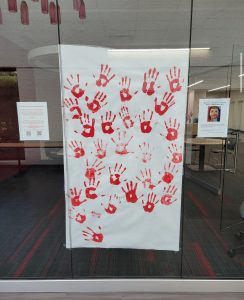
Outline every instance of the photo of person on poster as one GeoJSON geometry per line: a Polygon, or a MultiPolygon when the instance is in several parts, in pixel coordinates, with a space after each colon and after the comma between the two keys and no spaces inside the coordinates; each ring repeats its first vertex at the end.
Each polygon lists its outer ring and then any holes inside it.
{"type": "Polygon", "coordinates": [[[221,108],[220,106],[209,106],[208,109],[208,113],[207,122],[220,122],[221,108]]]}

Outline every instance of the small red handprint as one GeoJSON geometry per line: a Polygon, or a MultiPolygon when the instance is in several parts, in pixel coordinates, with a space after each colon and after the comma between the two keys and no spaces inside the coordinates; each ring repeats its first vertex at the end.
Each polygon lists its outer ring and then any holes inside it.
{"type": "Polygon", "coordinates": [[[72,209],[69,209],[69,215],[70,219],[74,219],[77,223],[82,224],[86,221],[86,215],[84,214],[82,214],[78,212],[72,207],[72,209]],[[75,216],[74,217],[71,215],[75,214],[75,216]]]}
{"type": "Polygon", "coordinates": [[[155,112],[159,114],[161,116],[165,114],[171,106],[172,107],[175,103],[175,99],[173,94],[171,93],[165,92],[165,93],[161,102],[159,104],[157,98],[155,98],[155,112]]]}
{"type": "MultiPolygon", "coordinates": [[[[73,96],[77,98],[79,98],[83,96],[85,92],[85,89],[81,87],[80,80],[80,75],[78,74],[77,73],[74,79],[74,77],[71,73],[70,76],[66,78],[67,82],[69,86],[70,87],[64,86],[65,89],[70,90],[73,96]]],[[[87,84],[86,82],[85,87],[87,87],[88,83],[87,84]]]]}
{"type": "Polygon", "coordinates": [[[78,119],[80,118],[82,114],[81,110],[79,106],[78,100],[75,98],[76,99],[68,98],[70,99],[66,98],[64,100],[64,106],[68,109],[69,109],[70,112],[73,113],[72,119],[78,119]]]}
{"type": "Polygon", "coordinates": [[[174,65],[174,67],[170,69],[170,74],[168,75],[167,73],[166,77],[169,83],[170,90],[172,93],[176,92],[181,91],[182,87],[182,85],[181,85],[184,81],[185,80],[180,80],[180,75],[181,71],[179,67],[178,69],[178,73],[176,68],[174,65]]]}
{"type": "Polygon", "coordinates": [[[150,96],[151,95],[155,93],[155,83],[158,77],[159,73],[156,69],[157,68],[150,68],[147,73],[146,71],[144,74],[144,79],[142,87],[142,92],[150,96]]]}
{"type": "MultiPolygon", "coordinates": [[[[84,240],[89,241],[93,241],[99,243],[101,243],[103,241],[104,237],[102,233],[100,232],[96,232],[92,229],[89,227],[87,227],[85,231],[84,229],[82,232],[83,237],[84,235],[84,240]]],[[[98,227],[99,231],[101,231],[101,227],[100,226],[98,227]]]]}
{"type": "Polygon", "coordinates": [[[82,188],[78,193],[76,187],[74,188],[70,188],[70,194],[71,195],[67,194],[66,195],[71,201],[72,206],[79,206],[83,203],[87,201],[85,198],[85,200],[81,200],[80,197],[82,192],[82,188]]]}
{"type": "Polygon", "coordinates": [[[175,170],[175,165],[170,162],[167,166],[165,163],[164,168],[164,172],[162,178],[162,179],[165,183],[169,184],[173,181],[174,177],[178,172],[178,170],[175,170]]]}
{"type": "Polygon", "coordinates": [[[126,77],[122,77],[121,80],[121,82],[119,83],[121,86],[120,94],[120,98],[122,102],[129,101],[131,100],[133,96],[134,95],[138,93],[138,91],[134,92],[134,93],[132,96],[132,93],[128,90],[130,89],[131,79],[126,77]]]}
{"type": "Polygon", "coordinates": [[[183,159],[182,152],[182,148],[181,146],[178,150],[178,148],[176,144],[171,144],[168,148],[170,153],[171,153],[172,157],[171,155],[171,161],[176,164],[179,163],[181,163],[183,159]]]}
{"type": "Polygon", "coordinates": [[[164,187],[164,194],[161,198],[161,204],[166,205],[166,206],[170,205],[178,199],[174,199],[173,201],[173,198],[177,190],[178,189],[174,186],[169,185],[168,188],[164,187]]]}
{"type": "Polygon", "coordinates": [[[121,188],[122,190],[125,194],[125,195],[127,202],[131,203],[135,203],[137,202],[139,198],[143,197],[143,195],[142,195],[138,198],[136,194],[137,187],[138,183],[133,184],[133,183],[131,180],[129,184],[127,181],[126,185],[126,189],[123,187],[121,188]]]}
{"type": "MultiPolygon", "coordinates": [[[[180,125],[181,124],[176,122],[178,121],[175,119],[173,121],[171,117],[168,122],[165,121],[164,123],[167,130],[167,133],[166,138],[168,141],[172,141],[177,139],[178,137],[178,132],[180,125]]],[[[162,133],[161,136],[164,136],[162,133]]]]}
{"type": "Polygon", "coordinates": [[[126,169],[127,168],[122,166],[124,165],[116,163],[113,169],[112,170],[110,166],[109,168],[110,178],[110,183],[113,185],[119,185],[121,183],[120,179],[122,174],[125,172],[126,169]]]}
{"type": "Polygon", "coordinates": [[[116,145],[115,153],[121,155],[125,155],[129,153],[129,151],[127,149],[128,144],[129,144],[133,137],[132,135],[127,141],[127,135],[125,130],[122,134],[121,131],[118,131],[118,139],[116,142],[114,138],[111,138],[112,142],[116,145]]]}
{"type": "Polygon", "coordinates": [[[94,144],[96,148],[96,152],[95,156],[100,159],[104,159],[102,158],[106,157],[106,152],[107,144],[103,144],[103,140],[101,139],[102,140],[97,139],[96,143],[95,141],[94,144]]]}
{"type": "Polygon", "coordinates": [[[141,160],[143,163],[147,163],[151,160],[152,156],[150,147],[149,143],[143,142],[143,143],[139,145],[139,147],[141,151],[142,157],[141,155],[141,160]]]}
{"type": "Polygon", "coordinates": [[[152,192],[153,193],[148,194],[148,199],[146,203],[146,205],[142,199],[143,207],[144,211],[150,213],[153,211],[156,205],[159,201],[157,198],[157,195],[152,192]]]}
{"type": "Polygon", "coordinates": [[[106,213],[111,214],[115,214],[115,213],[117,210],[117,205],[121,202],[118,196],[116,195],[110,195],[108,203],[104,210],[105,210],[106,213]]]}
{"type": "Polygon", "coordinates": [[[91,113],[95,113],[99,110],[106,105],[107,105],[108,102],[103,102],[105,101],[107,97],[106,94],[105,94],[101,92],[97,92],[92,101],[93,102],[87,103],[87,108],[93,112],[91,113]]]}
{"type": "Polygon", "coordinates": [[[111,111],[107,111],[104,118],[104,116],[101,116],[101,120],[102,122],[101,124],[103,133],[108,134],[112,134],[114,132],[113,125],[114,120],[115,122],[116,115],[113,115],[111,111]]]}
{"type": "Polygon", "coordinates": [[[98,161],[97,159],[91,164],[89,166],[88,158],[86,161],[86,168],[85,177],[89,179],[95,179],[95,177],[101,175],[101,172],[99,172],[105,168],[106,167],[101,164],[103,164],[102,161],[98,161]]]}
{"type": "Polygon", "coordinates": [[[85,155],[85,151],[82,145],[82,143],[81,141],[78,145],[78,143],[75,139],[73,142],[72,140],[69,144],[69,146],[72,151],[75,158],[80,158],[84,156],[85,155]]]}
{"type": "Polygon", "coordinates": [[[80,121],[83,126],[83,130],[81,134],[85,137],[87,138],[89,137],[93,137],[95,133],[95,129],[94,128],[95,124],[95,120],[94,118],[90,118],[89,114],[85,114],[80,117],[80,121]]]}
{"type": "MultiPolygon", "coordinates": [[[[107,65],[109,64],[103,65],[105,64],[101,64],[99,77],[96,81],[96,85],[99,87],[106,87],[109,82],[115,77],[115,76],[116,75],[111,73],[111,68],[107,65]]],[[[94,78],[97,76],[93,75],[94,78]]]]}
{"type": "Polygon", "coordinates": [[[137,176],[136,179],[140,181],[141,182],[142,182],[144,188],[154,189],[155,185],[152,182],[152,178],[151,169],[146,169],[145,167],[145,170],[140,170],[141,177],[137,176]]]}
{"type": "Polygon", "coordinates": [[[129,113],[128,107],[124,107],[124,105],[121,109],[121,112],[120,110],[119,115],[121,118],[126,129],[127,127],[127,129],[133,127],[134,123],[134,122],[131,117],[129,113]]]}
{"type": "Polygon", "coordinates": [[[150,133],[152,129],[151,125],[151,121],[153,116],[153,111],[152,111],[148,109],[143,111],[142,115],[139,115],[140,124],[140,128],[142,133],[150,133]]]}
{"type": "Polygon", "coordinates": [[[84,182],[86,198],[93,200],[97,199],[98,197],[97,193],[96,195],[96,190],[98,187],[100,183],[100,181],[98,181],[96,182],[95,178],[91,178],[93,179],[89,179],[88,184],[85,182],[84,182]]]}

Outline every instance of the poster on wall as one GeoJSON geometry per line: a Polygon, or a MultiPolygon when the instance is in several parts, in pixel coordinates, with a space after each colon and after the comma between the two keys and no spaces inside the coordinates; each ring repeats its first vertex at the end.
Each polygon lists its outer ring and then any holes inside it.
{"type": "Polygon", "coordinates": [[[198,126],[198,137],[215,137],[226,138],[228,131],[228,124],[229,112],[230,98],[217,98],[215,99],[200,99],[199,102],[198,126]]]}
{"type": "Polygon", "coordinates": [[[66,222],[66,248],[89,247],[172,250],[179,251],[182,173],[188,70],[188,50],[175,51],[165,50],[152,51],[140,50],[119,50],[94,47],[62,45],[60,49],[60,66],[62,82],[62,104],[65,166],[66,222]]]}
{"type": "Polygon", "coordinates": [[[21,141],[40,140],[49,140],[49,127],[48,123],[47,102],[27,102],[17,102],[17,107],[18,119],[20,139],[21,141]]]}

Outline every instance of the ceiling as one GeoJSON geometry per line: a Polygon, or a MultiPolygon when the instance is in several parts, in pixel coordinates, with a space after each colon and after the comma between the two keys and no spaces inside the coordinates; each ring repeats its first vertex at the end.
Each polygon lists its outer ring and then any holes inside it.
{"type": "MultiPolygon", "coordinates": [[[[189,48],[191,11],[191,0],[84,0],[86,7],[86,20],[80,20],[77,12],[73,8],[73,0],[60,0],[61,15],[60,36],[58,34],[58,26],[49,24],[49,16],[41,13],[40,2],[30,0],[26,1],[29,7],[30,21],[29,26],[20,24],[20,13],[12,13],[8,12],[7,0],[1,0],[0,5],[4,22],[0,26],[0,66],[29,67],[44,66],[58,67],[58,59],[57,54],[48,51],[33,60],[28,59],[29,51],[45,46],[57,45],[59,40],[64,44],[72,44],[93,45],[118,48],[189,48]]],[[[210,47],[209,51],[194,51],[191,56],[190,83],[200,80],[205,81],[193,88],[199,89],[209,89],[227,84],[232,78],[232,88],[239,88],[239,58],[244,46],[244,16],[244,0],[194,0],[193,5],[191,47],[210,47]],[[229,67],[233,64],[237,67],[229,67]]],[[[18,0],[18,8],[22,1],[18,0]]]]}

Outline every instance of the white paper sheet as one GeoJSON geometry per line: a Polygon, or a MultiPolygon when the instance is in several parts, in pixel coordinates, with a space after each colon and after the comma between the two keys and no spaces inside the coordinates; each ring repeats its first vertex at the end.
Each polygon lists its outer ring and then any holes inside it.
{"type": "Polygon", "coordinates": [[[114,51],[106,48],[62,45],[60,49],[60,66],[62,74],[62,93],[65,169],[66,219],[66,247],[89,247],[179,250],[179,242],[183,151],[188,71],[188,50],[172,51],[168,50],[150,51],[114,51]]]}

